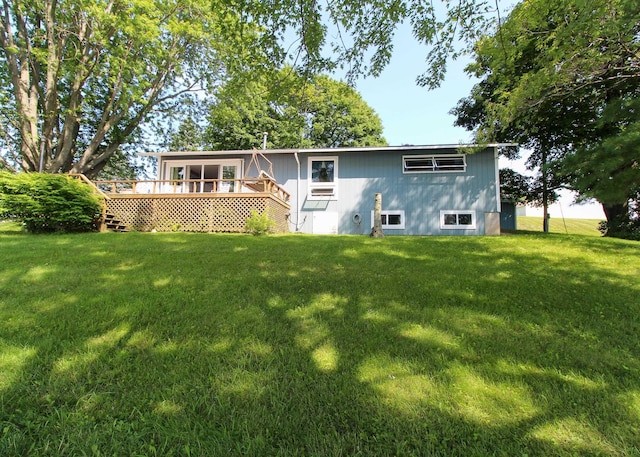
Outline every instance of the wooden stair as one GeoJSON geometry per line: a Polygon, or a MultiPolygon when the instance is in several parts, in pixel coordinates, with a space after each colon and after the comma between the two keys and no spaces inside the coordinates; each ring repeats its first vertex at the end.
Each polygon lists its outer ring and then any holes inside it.
{"type": "Polygon", "coordinates": [[[120,221],[113,213],[106,212],[104,219],[103,225],[107,231],[118,232],[128,232],[127,226],[120,221]]]}

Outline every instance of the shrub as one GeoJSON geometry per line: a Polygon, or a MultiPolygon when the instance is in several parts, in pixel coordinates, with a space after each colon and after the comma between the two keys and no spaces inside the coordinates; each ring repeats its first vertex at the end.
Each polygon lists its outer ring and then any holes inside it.
{"type": "Polygon", "coordinates": [[[13,218],[23,223],[28,231],[34,233],[67,232],[80,232],[96,230],[96,222],[102,213],[102,204],[101,197],[93,193],[91,187],[68,175],[37,173],[26,173],[14,174],[6,172],[0,172],[0,217],[6,217],[13,218]]]}
{"type": "Polygon", "coordinates": [[[275,222],[265,213],[260,214],[257,210],[253,209],[250,216],[245,223],[245,231],[254,235],[263,235],[272,232],[275,222]]]}
{"type": "Polygon", "coordinates": [[[599,225],[599,231],[605,236],[640,241],[640,219],[636,218],[634,219],[626,216],[615,218],[612,222],[601,221],[599,225]]]}

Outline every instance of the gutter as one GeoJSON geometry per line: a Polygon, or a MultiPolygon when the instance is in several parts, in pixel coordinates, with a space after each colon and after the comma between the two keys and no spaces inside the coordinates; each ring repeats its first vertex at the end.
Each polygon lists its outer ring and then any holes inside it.
{"type": "Polygon", "coordinates": [[[499,162],[498,164],[499,157],[498,146],[494,146],[494,153],[495,171],[496,193],[496,200],[497,212],[501,214],[501,187],[499,169],[499,162]]]}
{"type": "Polygon", "coordinates": [[[301,171],[301,167],[297,151],[295,151],[294,156],[297,163],[297,168],[296,191],[296,216],[295,231],[298,232],[300,228],[299,220],[300,216],[300,206],[299,202],[300,198],[300,187],[301,171]]]}
{"type": "MultiPolygon", "coordinates": [[[[272,154],[294,154],[298,153],[321,154],[334,154],[344,152],[380,152],[403,151],[401,152],[441,149],[448,149],[457,150],[463,148],[474,148],[479,147],[486,148],[493,147],[495,148],[513,146],[518,146],[518,143],[490,143],[488,144],[456,144],[422,145],[387,146],[367,147],[360,146],[356,147],[320,148],[294,149],[276,149],[264,150],[265,153],[272,154]]],[[[249,150],[234,150],[212,151],[185,151],[145,152],[141,152],[136,155],[140,156],[183,156],[187,155],[204,156],[231,155],[236,155],[241,154],[250,155],[256,150],[253,149],[249,150]]]]}

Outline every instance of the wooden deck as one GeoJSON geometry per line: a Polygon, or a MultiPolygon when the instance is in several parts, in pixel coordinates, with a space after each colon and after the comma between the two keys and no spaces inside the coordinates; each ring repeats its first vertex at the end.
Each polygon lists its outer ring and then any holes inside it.
{"type": "Polygon", "coordinates": [[[139,195],[166,195],[205,194],[254,193],[269,194],[286,203],[290,200],[290,194],[270,177],[263,175],[258,178],[199,180],[109,180],[93,181],[94,185],[101,191],[108,195],[128,195],[132,194],[139,195]]]}
{"type": "Polygon", "coordinates": [[[290,208],[288,202],[290,195],[271,178],[254,178],[215,180],[145,180],[131,181],[125,180],[93,181],[94,186],[105,196],[106,212],[113,215],[130,230],[141,231],[244,232],[244,225],[252,210],[256,210],[259,214],[267,213],[275,223],[274,230],[279,233],[288,232],[290,208]]]}

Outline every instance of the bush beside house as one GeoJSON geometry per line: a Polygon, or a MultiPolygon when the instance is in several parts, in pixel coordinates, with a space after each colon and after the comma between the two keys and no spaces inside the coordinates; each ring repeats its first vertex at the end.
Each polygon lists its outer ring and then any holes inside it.
{"type": "Polygon", "coordinates": [[[276,223],[270,218],[268,214],[264,213],[260,213],[256,210],[252,208],[250,217],[246,219],[245,226],[245,231],[254,235],[264,235],[272,232],[276,223]]]}
{"type": "Polygon", "coordinates": [[[18,173],[0,172],[0,218],[14,219],[22,223],[28,232],[35,233],[68,232],[80,232],[93,231],[97,229],[97,224],[102,212],[102,197],[93,193],[91,188],[77,179],[67,175],[39,173],[18,173]]]}

